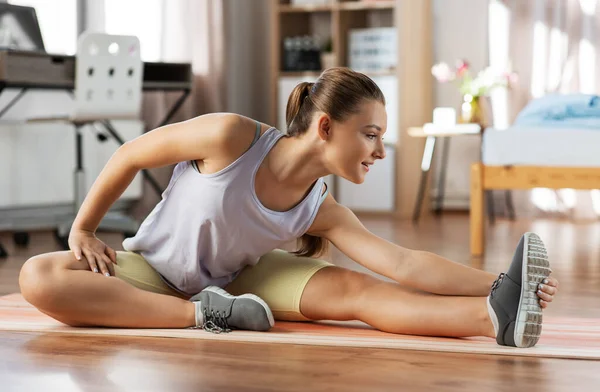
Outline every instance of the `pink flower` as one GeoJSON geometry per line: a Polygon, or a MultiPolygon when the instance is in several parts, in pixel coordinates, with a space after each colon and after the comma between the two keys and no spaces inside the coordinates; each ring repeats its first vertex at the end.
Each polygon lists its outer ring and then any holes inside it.
{"type": "Polygon", "coordinates": [[[442,83],[450,81],[455,79],[455,74],[450,68],[447,63],[442,62],[433,66],[431,70],[432,74],[438,81],[442,83]]]}
{"type": "Polygon", "coordinates": [[[506,82],[507,80],[508,85],[516,85],[518,82],[518,74],[514,72],[509,72],[505,74],[506,82]]]}
{"type": "Polygon", "coordinates": [[[458,60],[456,64],[457,71],[456,72],[458,77],[464,76],[462,75],[469,70],[469,68],[470,64],[465,60],[461,60],[458,60]]]}

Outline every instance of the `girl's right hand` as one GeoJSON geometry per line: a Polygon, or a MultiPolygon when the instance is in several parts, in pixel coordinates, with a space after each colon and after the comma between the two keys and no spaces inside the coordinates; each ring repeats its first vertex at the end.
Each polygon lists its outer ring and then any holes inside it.
{"type": "Polygon", "coordinates": [[[96,237],[94,232],[82,230],[71,230],[68,241],[70,249],[74,252],[75,257],[81,261],[83,256],[93,272],[101,272],[106,276],[114,276],[114,267],[112,264],[117,264],[116,257],[116,252],[96,237]]]}

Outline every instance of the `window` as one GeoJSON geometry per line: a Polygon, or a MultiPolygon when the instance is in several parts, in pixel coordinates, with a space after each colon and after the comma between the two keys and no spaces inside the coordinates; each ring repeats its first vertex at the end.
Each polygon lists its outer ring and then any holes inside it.
{"type": "Polygon", "coordinates": [[[164,0],[145,0],[142,7],[139,1],[127,0],[104,0],[105,4],[105,31],[109,34],[132,35],[139,37],[141,48],[141,56],[143,61],[160,61],[162,50],[162,19],[164,0]]]}
{"type": "Polygon", "coordinates": [[[24,6],[30,6],[35,8],[45,46],[47,52],[59,54],[75,54],[77,41],[77,0],[9,0],[7,3],[24,6]]]}

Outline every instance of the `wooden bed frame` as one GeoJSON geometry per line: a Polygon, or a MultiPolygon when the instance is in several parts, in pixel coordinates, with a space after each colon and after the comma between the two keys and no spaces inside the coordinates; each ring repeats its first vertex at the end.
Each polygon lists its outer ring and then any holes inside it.
{"type": "Polygon", "coordinates": [[[484,213],[485,199],[485,191],[494,190],[545,188],[558,189],[567,188],[585,190],[600,189],[600,168],[578,167],[517,166],[488,166],[480,162],[471,165],[470,195],[470,241],[471,253],[474,257],[483,255],[485,242],[485,217],[484,213]]]}

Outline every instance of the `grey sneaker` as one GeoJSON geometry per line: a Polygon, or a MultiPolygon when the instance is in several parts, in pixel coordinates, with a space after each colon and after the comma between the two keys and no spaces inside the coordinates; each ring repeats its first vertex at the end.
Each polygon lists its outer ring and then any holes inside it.
{"type": "Polygon", "coordinates": [[[195,302],[200,301],[204,322],[201,327],[207,331],[216,333],[229,332],[233,329],[260,331],[267,331],[274,326],[274,319],[271,311],[269,307],[262,299],[255,295],[251,294],[246,294],[238,296],[234,296],[219,287],[211,286],[205,289],[191,298],[190,301],[195,302]]]}
{"type": "Polygon", "coordinates": [[[512,262],[506,274],[502,273],[492,286],[490,295],[488,297],[488,309],[497,335],[496,340],[499,345],[518,347],[532,347],[538,342],[542,328],[542,311],[537,294],[538,286],[550,273],[550,269],[546,249],[543,242],[537,234],[527,233],[522,236],[514,254],[512,262]]]}

